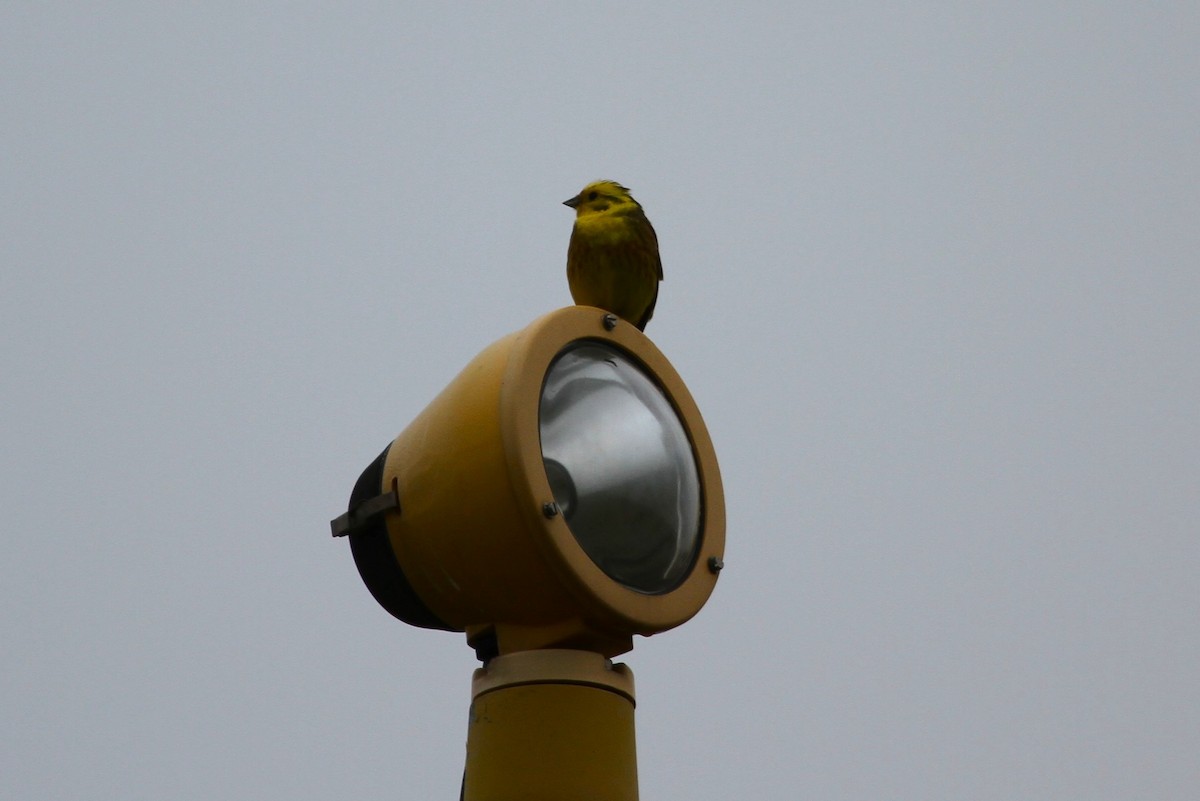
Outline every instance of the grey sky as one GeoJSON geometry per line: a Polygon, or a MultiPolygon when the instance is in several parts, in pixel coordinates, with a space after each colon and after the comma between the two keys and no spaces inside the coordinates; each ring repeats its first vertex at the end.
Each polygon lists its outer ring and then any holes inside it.
{"type": "Polygon", "coordinates": [[[878,4],[518,5],[510,7],[277,4],[10,4],[0,7],[0,350],[6,557],[1,564],[0,797],[19,799],[455,798],[461,772],[473,655],[460,636],[405,627],[375,605],[329,528],[360,471],[483,346],[570,300],[562,270],[572,214],[559,203],[594,178],[630,185],[660,234],[666,279],[649,333],[690,386],[717,445],[728,503],[727,569],[706,610],[682,628],[636,644],[639,766],[643,799],[1189,799],[1200,793],[1200,271],[1200,12],[1194,4],[878,4]]]}

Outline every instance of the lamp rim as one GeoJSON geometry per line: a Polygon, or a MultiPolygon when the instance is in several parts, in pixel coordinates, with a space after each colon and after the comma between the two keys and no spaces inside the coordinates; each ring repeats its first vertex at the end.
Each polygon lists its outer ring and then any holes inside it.
{"type": "Polygon", "coordinates": [[[697,614],[714,590],[717,574],[708,565],[721,563],[724,547],[725,511],[719,471],[714,448],[698,408],[681,378],[658,348],[636,327],[616,318],[602,309],[574,305],[546,314],[521,331],[509,354],[499,397],[499,427],[515,493],[527,501],[520,504],[527,525],[548,565],[580,605],[585,618],[602,627],[651,634],[677,626],[697,614]],[[616,349],[642,371],[659,388],[678,417],[691,447],[699,479],[701,514],[694,561],[687,575],[672,590],[650,594],[629,588],[608,576],[585,552],[561,514],[553,513],[554,498],[545,469],[540,438],[540,400],[548,370],[560,354],[588,340],[616,349]]]}

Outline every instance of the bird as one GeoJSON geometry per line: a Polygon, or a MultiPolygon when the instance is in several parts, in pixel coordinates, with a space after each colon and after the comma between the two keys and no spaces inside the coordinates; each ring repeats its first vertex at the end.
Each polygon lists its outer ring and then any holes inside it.
{"type": "Polygon", "coordinates": [[[643,332],[653,314],[663,273],[656,233],[642,207],[632,196],[627,188],[616,181],[604,180],[588,184],[575,196],[563,202],[577,212],[567,253],[567,278],[572,297],[576,304],[602,308],[631,323],[643,332]]]}

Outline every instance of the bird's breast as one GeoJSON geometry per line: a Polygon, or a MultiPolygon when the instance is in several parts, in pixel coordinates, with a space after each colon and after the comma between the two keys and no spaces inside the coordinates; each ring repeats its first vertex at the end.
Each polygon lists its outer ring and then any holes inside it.
{"type": "Polygon", "coordinates": [[[636,238],[636,232],[633,225],[633,221],[626,217],[615,215],[596,214],[578,218],[575,223],[574,234],[596,245],[617,244],[636,238]]]}

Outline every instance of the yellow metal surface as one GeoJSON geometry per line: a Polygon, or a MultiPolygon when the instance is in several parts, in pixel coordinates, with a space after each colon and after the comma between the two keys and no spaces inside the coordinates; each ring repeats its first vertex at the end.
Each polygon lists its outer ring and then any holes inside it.
{"type": "Polygon", "coordinates": [[[464,788],[464,801],[634,801],[638,798],[633,699],[614,685],[627,685],[632,693],[632,675],[624,668],[614,683],[612,667],[598,654],[586,654],[576,660],[558,650],[547,659],[522,653],[496,659],[487,669],[477,671],[469,723],[464,788]],[[487,679],[490,669],[504,675],[487,679]]]}
{"type": "Polygon", "coordinates": [[[473,359],[392,444],[384,470],[384,483],[395,479],[402,512],[388,518],[388,532],[401,566],[419,596],[442,620],[461,628],[505,619],[545,624],[568,614],[571,604],[563,592],[544,578],[543,558],[528,531],[527,517],[520,505],[534,503],[526,488],[514,488],[505,457],[498,412],[502,378],[519,331],[494,343],[473,359]]]}
{"type": "Polygon", "coordinates": [[[598,653],[571,649],[542,649],[499,656],[489,661],[486,666],[475,670],[472,681],[472,698],[476,699],[489,692],[522,684],[537,683],[566,683],[591,686],[616,692],[636,704],[633,675],[627,665],[613,662],[598,653]]]}
{"type": "Polygon", "coordinates": [[[467,630],[470,639],[494,632],[501,653],[558,646],[592,650],[611,656],[630,650],[633,634],[649,635],[680,625],[703,607],[718,578],[707,566],[710,557],[723,557],[725,510],[715,452],[699,412],[685,385],[660,351],[635,327],[621,320],[609,331],[603,310],[576,306],[554,311],[481,351],[393,443],[384,468],[383,489],[396,487],[402,511],[387,517],[389,539],[410,584],[428,607],[444,622],[467,630]],[[701,485],[703,517],[698,558],[689,576],[672,592],[652,596],[631,590],[608,578],[580,547],[561,515],[546,516],[543,506],[554,500],[542,459],[537,415],[544,376],[556,356],[567,346],[581,340],[598,340],[621,350],[655,377],[679,414],[695,453],[701,485]]]}

